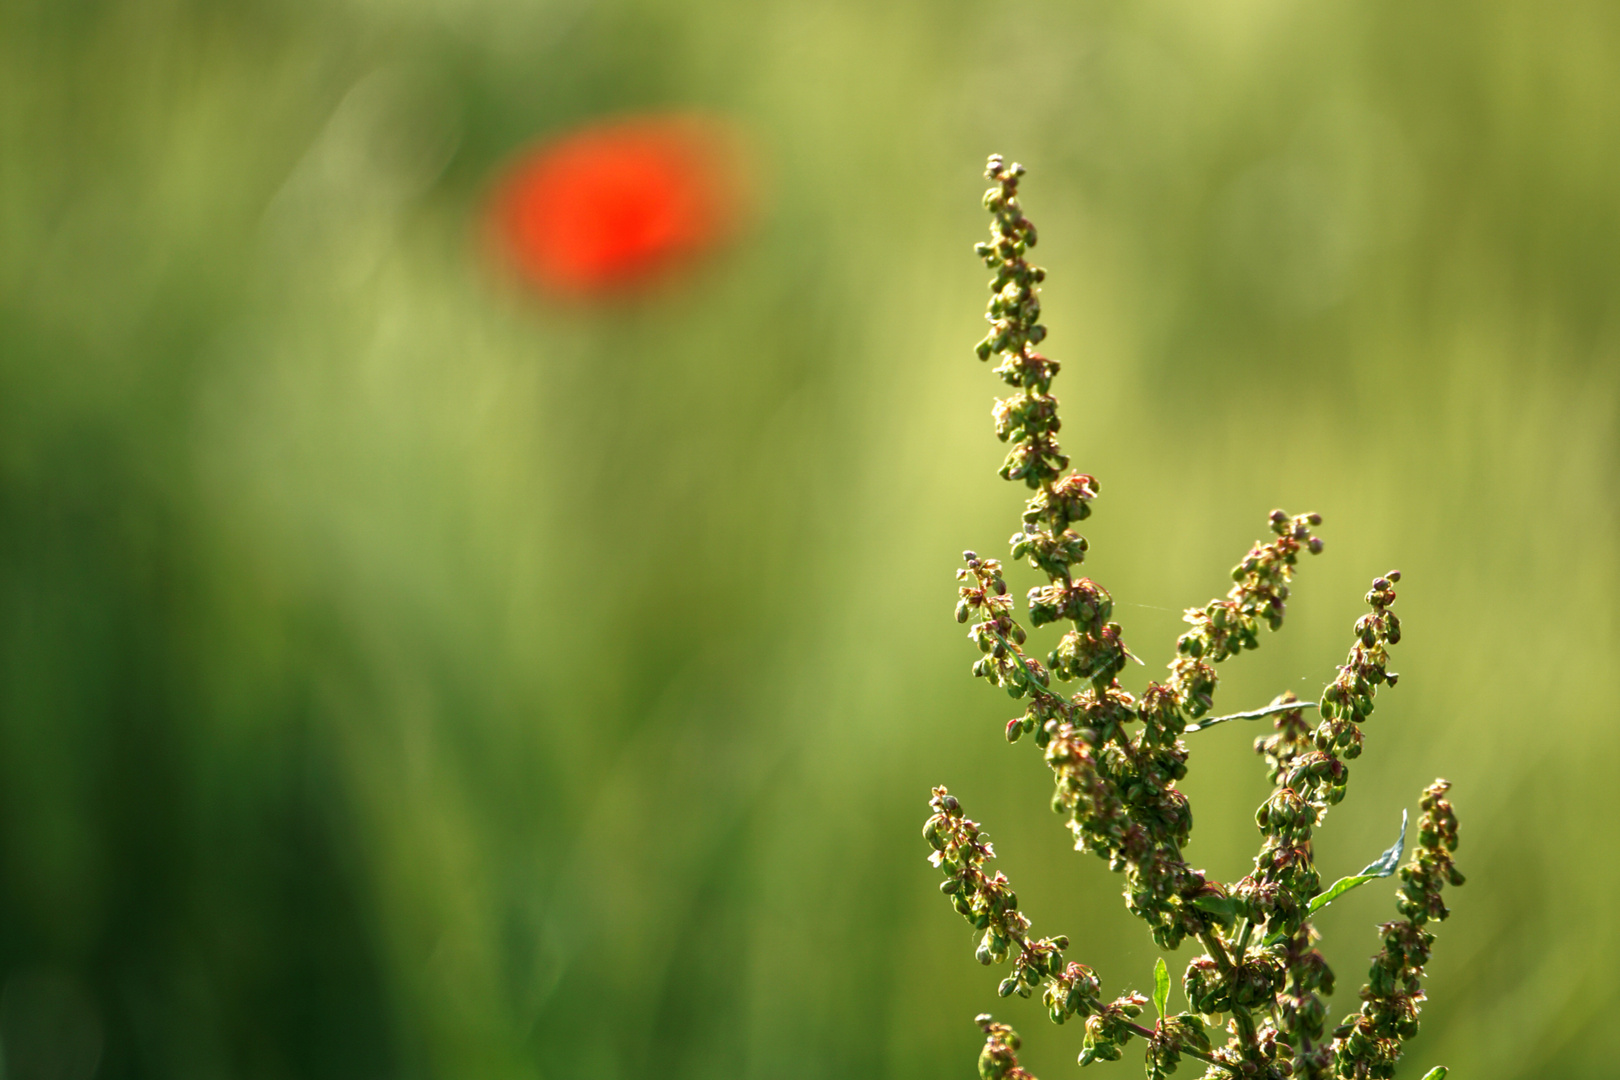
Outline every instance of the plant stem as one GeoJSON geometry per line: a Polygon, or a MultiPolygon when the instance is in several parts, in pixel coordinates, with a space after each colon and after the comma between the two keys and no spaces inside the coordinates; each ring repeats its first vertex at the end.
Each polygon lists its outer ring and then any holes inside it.
{"type": "Polygon", "coordinates": [[[1197,935],[1197,939],[1204,946],[1216,963],[1223,976],[1230,978],[1233,970],[1233,963],[1216,935],[1211,930],[1197,935]]]}
{"type": "Polygon", "coordinates": [[[1072,713],[1075,703],[1040,684],[1029,672],[1022,662],[1026,655],[1018,647],[1013,645],[993,629],[988,633],[1012,655],[1018,658],[1021,675],[1025,687],[1034,692],[1045,696],[1060,704],[1064,709],[1072,713]]]}
{"type": "Polygon", "coordinates": [[[1259,1062],[1257,1031],[1254,1020],[1248,1009],[1234,1004],[1232,1008],[1233,1019],[1239,1031],[1241,1041],[1246,1051],[1245,1056],[1259,1062]]]}
{"type": "MultiPolygon", "coordinates": [[[[1183,1046],[1180,1052],[1187,1055],[1203,1061],[1208,1064],[1214,1065],[1229,1070],[1234,1076],[1240,1072],[1238,1068],[1213,1056],[1189,1047],[1183,1046]]],[[[1144,1038],[1152,1038],[1156,1032],[1139,1024],[1132,1022],[1127,1024],[1130,1030],[1144,1038]]]]}

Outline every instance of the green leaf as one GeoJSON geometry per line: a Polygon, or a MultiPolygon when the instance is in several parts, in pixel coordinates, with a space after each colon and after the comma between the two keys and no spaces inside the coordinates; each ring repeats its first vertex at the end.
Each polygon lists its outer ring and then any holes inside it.
{"type": "Polygon", "coordinates": [[[1378,858],[1361,870],[1359,876],[1387,877],[1393,874],[1398,866],[1404,852],[1408,821],[1407,811],[1403,808],[1402,825],[1397,841],[1378,858]]]}
{"type": "Polygon", "coordinates": [[[1188,734],[1207,729],[1217,725],[1236,720],[1248,720],[1262,718],[1284,712],[1318,707],[1318,703],[1313,701],[1296,701],[1286,702],[1274,701],[1270,705],[1253,710],[1210,718],[1186,726],[1184,733],[1188,734]]]}
{"type": "Polygon", "coordinates": [[[1170,987],[1170,979],[1167,965],[1163,957],[1159,957],[1156,963],[1154,975],[1155,985],[1153,1000],[1158,1016],[1165,1017],[1170,987]]]}
{"type": "Polygon", "coordinates": [[[1441,1066],[1437,1066],[1424,1075],[1423,1080],[1445,1080],[1448,1072],[1447,1067],[1441,1066]]]}
{"type": "Polygon", "coordinates": [[[1408,821],[1407,812],[1403,809],[1402,824],[1398,841],[1356,875],[1340,879],[1310,901],[1308,912],[1314,914],[1344,894],[1373,879],[1391,876],[1398,866],[1404,852],[1408,821]]]}
{"type": "Polygon", "coordinates": [[[1213,915],[1225,925],[1229,926],[1235,921],[1236,913],[1236,902],[1232,897],[1212,896],[1200,896],[1192,901],[1192,906],[1197,909],[1213,915]]]}
{"type": "Polygon", "coordinates": [[[1342,878],[1333,883],[1329,888],[1311,900],[1308,910],[1309,914],[1314,914],[1344,894],[1376,878],[1389,875],[1365,874],[1342,878]]]}

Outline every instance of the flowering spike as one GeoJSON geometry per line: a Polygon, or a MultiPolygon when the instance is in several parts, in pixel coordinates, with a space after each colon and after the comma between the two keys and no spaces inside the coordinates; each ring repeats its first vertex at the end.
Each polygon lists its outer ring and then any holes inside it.
{"type": "MultiPolygon", "coordinates": [[[[980,652],[972,671],[1024,702],[1024,712],[1005,723],[1008,742],[1032,733],[1053,778],[1052,808],[1065,816],[1077,849],[1096,854],[1125,875],[1125,901],[1165,950],[1193,937],[1205,951],[1188,962],[1181,983],[1193,1012],[1164,1016],[1169,984],[1155,977],[1159,1017],[1151,1030],[1136,1021],[1148,999],[1131,990],[1105,1004],[1092,969],[1064,959],[1067,938],[1034,938],[1006,876],[985,869],[993,853],[987,838],[944,787],[934,789],[924,833],[954,908],[980,933],[976,956],[984,965],[1013,961],[998,993],[1031,997],[1037,988],[1052,1021],[1085,1020],[1080,1064],[1118,1059],[1132,1038],[1145,1039],[1148,1080],[1164,1080],[1189,1055],[1208,1066],[1206,1077],[1234,1076],[1267,1080],[1367,1080],[1390,1076],[1404,1040],[1415,1033],[1421,971],[1433,939],[1424,926],[1447,915],[1439,890],[1463,882],[1450,858],[1457,826],[1442,780],[1426,791],[1414,860],[1402,870],[1401,921],[1384,926],[1385,949],[1375,958],[1361,1011],[1325,1038],[1326,998],[1335,986],[1309,918],[1321,889],[1311,841],[1328,808],[1342,800],[1378,686],[1395,684],[1387,650],[1401,639],[1393,606],[1398,571],[1374,580],[1347,662],[1317,703],[1282,694],[1268,707],[1194,722],[1212,707],[1217,664],[1259,644],[1259,628],[1281,629],[1299,554],[1321,552],[1318,514],[1270,513],[1271,540],[1256,543],[1234,569],[1227,596],[1190,611],[1167,680],[1133,696],[1116,679],[1130,656],[1107,589],[1075,572],[1089,546],[1070,526],[1088,517],[1099,486],[1090,474],[1071,472],[1056,437],[1061,425],[1052,386],[1059,365],[1034,350],[1045,337],[1038,296],[1046,272],[1025,260],[1037,237],[1017,198],[1024,167],[992,155],[987,169],[991,240],[975,249],[992,270],[989,333],[976,348],[980,358],[1000,357],[996,372],[1015,391],[993,407],[996,435],[1010,447],[1000,475],[1032,489],[1010,551],[1047,578],[1028,593],[1030,628],[1058,624],[1063,631],[1043,663],[1025,652],[1028,639],[998,560],[965,552],[955,614],[980,652]],[[1176,786],[1188,772],[1185,736],[1232,720],[1274,717],[1275,733],[1257,740],[1274,788],[1254,817],[1263,839],[1251,874],[1228,886],[1183,859],[1193,823],[1188,799],[1176,786]],[[1226,1042],[1212,1043],[1205,1017],[1229,1013],[1226,1042]],[[1051,677],[1081,684],[1074,694],[1054,691],[1051,677]],[[1315,729],[1303,720],[1305,707],[1320,708],[1315,729]]],[[[1023,1080],[1016,1033],[983,1015],[982,1078],[1023,1080]]]]}

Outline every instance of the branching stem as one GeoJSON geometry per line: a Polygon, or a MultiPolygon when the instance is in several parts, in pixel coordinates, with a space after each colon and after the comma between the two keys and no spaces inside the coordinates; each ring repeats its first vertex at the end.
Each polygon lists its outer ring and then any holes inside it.
{"type": "MultiPolygon", "coordinates": [[[[1240,1073],[1239,1068],[1205,1053],[1190,1047],[1182,1046],[1179,1052],[1210,1064],[1229,1070],[1234,1076],[1240,1073]]],[[[1127,1027],[1142,1038],[1151,1038],[1156,1034],[1153,1030],[1131,1021],[1127,1027]]]]}
{"type": "Polygon", "coordinates": [[[1223,976],[1229,977],[1233,970],[1233,963],[1217,936],[1212,931],[1206,931],[1196,937],[1204,946],[1216,963],[1223,976]]]}
{"type": "Polygon", "coordinates": [[[1022,662],[1025,656],[1021,649],[1009,642],[993,629],[989,629],[989,634],[1011,654],[1019,659],[1019,667],[1025,687],[1034,692],[1049,698],[1071,713],[1075,706],[1072,701],[1043,685],[1029,673],[1028,668],[1022,662]]]}

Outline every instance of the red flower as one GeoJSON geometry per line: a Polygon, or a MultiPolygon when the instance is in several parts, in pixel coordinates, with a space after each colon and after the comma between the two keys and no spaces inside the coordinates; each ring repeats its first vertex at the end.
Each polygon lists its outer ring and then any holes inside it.
{"type": "Polygon", "coordinates": [[[595,124],[546,143],[519,158],[496,187],[491,209],[495,238],[519,272],[549,291],[581,297],[614,295],[663,281],[733,234],[743,215],[737,137],[716,121],[689,116],[629,118],[595,124]]]}

